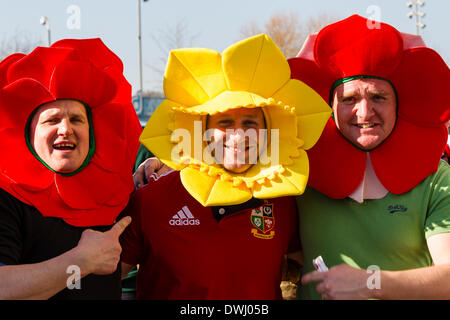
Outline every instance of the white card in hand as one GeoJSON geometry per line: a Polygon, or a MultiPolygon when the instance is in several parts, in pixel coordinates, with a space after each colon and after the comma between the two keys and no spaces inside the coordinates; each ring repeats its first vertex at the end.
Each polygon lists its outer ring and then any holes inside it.
{"type": "Polygon", "coordinates": [[[328,269],[324,262],[322,257],[320,256],[316,257],[318,258],[313,259],[313,261],[312,262],[316,270],[320,272],[328,271],[328,269]]]}

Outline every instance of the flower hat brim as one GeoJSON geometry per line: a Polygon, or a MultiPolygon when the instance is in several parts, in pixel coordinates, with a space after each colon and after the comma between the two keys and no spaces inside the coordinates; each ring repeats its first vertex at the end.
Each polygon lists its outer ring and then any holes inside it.
{"type": "MultiPolygon", "coordinates": [[[[450,75],[449,68],[439,55],[431,49],[424,47],[423,42],[419,37],[400,33],[393,27],[384,23],[379,23],[377,28],[370,28],[371,24],[369,20],[354,14],[353,16],[323,28],[315,37],[311,37],[298,56],[289,60],[293,78],[301,80],[311,86],[325,99],[330,100],[333,86],[345,77],[372,77],[385,79],[391,83],[397,95],[397,119],[395,127],[390,136],[376,148],[370,151],[371,160],[377,176],[386,189],[393,193],[398,194],[409,191],[427,176],[437,170],[447,134],[445,124],[450,115],[450,106],[446,96],[450,83],[450,75]],[[411,150],[418,150],[417,155],[410,158],[411,150]]],[[[331,118],[320,140],[308,153],[312,164],[309,185],[333,198],[345,198],[355,190],[363,179],[366,159],[365,152],[355,147],[341,135],[331,118]]]]}
{"type": "MultiPolygon", "coordinates": [[[[305,150],[311,148],[317,141],[331,112],[325,101],[313,90],[302,82],[290,79],[289,65],[280,50],[268,36],[262,34],[239,42],[225,49],[223,55],[211,49],[183,49],[173,50],[170,54],[164,78],[164,91],[167,99],[157,108],[148,122],[140,138],[141,142],[168,166],[180,171],[181,181],[190,194],[204,206],[240,204],[252,198],[272,198],[287,195],[297,195],[303,193],[308,178],[309,164],[305,150]],[[205,124],[205,116],[241,107],[250,108],[261,107],[264,113],[268,131],[277,129],[278,138],[279,161],[265,164],[259,161],[243,174],[234,174],[215,164],[210,164],[202,158],[205,145],[201,140],[205,124]],[[173,157],[174,147],[180,142],[180,138],[173,135],[177,129],[183,129],[189,132],[191,150],[177,157],[173,157]],[[199,135],[195,122],[202,123],[199,135]],[[200,144],[192,143],[200,136],[200,144]],[[200,150],[194,150],[196,145],[201,146],[200,150]]],[[[272,144],[268,143],[266,153],[272,155],[272,144]]],[[[269,134],[268,141],[274,141],[275,137],[269,134]]]]}
{"type": "Polygon", "coordinates": [[[49,48],[38,47],[28,55],[13,54],[0,63],[0,165],[0,186],[20,200],[37,208],[43,216],[60,217],[73,226],[111,225],[128,202],[130,194],[133,190],[132,170],[139,144],[138,139],[141,128],[131,101],[131,87],[123,76],[123,66],[121,60],[105,46],[100,39],[73,40],[69,39],[56,42],[49,48]],[[70,99],[79,101],[87,105],[93,129],[95,148],[89,163],[77,173],[69,176],[56,173],[48,169],[32,152],[26,142],[27,124],[32,114],[40,105],[60,99],[70,99]]]}

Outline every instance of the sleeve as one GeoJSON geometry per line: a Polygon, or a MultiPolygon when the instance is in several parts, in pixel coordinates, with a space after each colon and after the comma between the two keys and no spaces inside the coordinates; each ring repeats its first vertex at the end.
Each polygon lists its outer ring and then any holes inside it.
{"type": "MultiPolygon", "coordinates": [[[[298,215],[299,217],[297,204],[295,200],[292,201],[293,204],[292,215],[292,224],[294,228],[288,249],[288,253],[292,253],[303,250],[301,244],[298,229],[299,231],[299,222],[298,215]]],[[[292,199],[294,199],[293,196],[292,199]]]]}
{"type": "Polygon", "coordinates": [[[123,213],[123,216],[130,216],[132,220],[131,224],[125,229],[124,233],[120,236],[120,241],[122,248],[121,258],[122,262],[132,265],[136,265],[142,262],[148,248],[146,248],[145,241],[141,228],[141,203],[140,199],[139,192],[135,192],[132,196],[130,201],[123,213]]]}
{"type": "Polygon", "coordinates": [[[0,189],[0,265],[15,265],[20,264],[23,242],[21,231],[22,227],[22,218],[23,214],[19,205],[19,201],[4,190],[0,189]]]}
{"type": "Polygon", "coordinates": [[[431,192],[426,222],[425,225],[425,236],[428,238],[433,235],[441,233],[450,232],[450,166],[443,161],[441,161],[438,171],[431,183],[431,192]]]}

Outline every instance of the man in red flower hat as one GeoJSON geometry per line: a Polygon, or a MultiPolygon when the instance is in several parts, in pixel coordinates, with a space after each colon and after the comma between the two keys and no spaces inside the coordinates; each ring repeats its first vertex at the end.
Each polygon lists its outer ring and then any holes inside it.
{"type": "Polygon", "coordinates": [[[431,299],[450,299],[450,170],[448,164],[440,160],[447,140],[447,130],[445,124],[450,119],[450,107],[447,95],[450,87],[450,70],[438,54],[424,45],[420,37],[400,33],[391,26],[383,23],[374,24],[359,16],[355,15],[324,28],[315,36],[310,36],[299,56],[290,60],[292,77],[303,81],[315,89],[333,107],[333,114],[316,146],[308,152],[311,168],[307,191],[297,199],[300,221],[300,234],[304,252],[305,263],[299,297],[306,299],[431,299]],[[313,272],[313,265],[309,263],[320,255],[329,269],[323,267],[313,272]]]}
{"type": "Polygon", "coordinates": [[[132,170],[139,144],[138,139],[141,127],[131,102],[131,87],[123,76],[123,65],[119,58],[105,46],[100,39],[58,41],[49,48],[39,47],[29,54],[13,54],[0,62],[0,299],[120,299],[121,294],[119,262],[121,249],[118,238],[132,219],[126,217],[115,223],[117,217],[125,207],[134,188],[132,170]]]}

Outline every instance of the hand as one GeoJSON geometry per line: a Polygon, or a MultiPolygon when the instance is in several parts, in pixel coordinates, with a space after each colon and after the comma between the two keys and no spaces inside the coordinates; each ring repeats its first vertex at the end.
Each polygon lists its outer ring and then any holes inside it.
{"type": "Polygon", "coordinates": [[[122,250],[118,239],[125,229],[131,222],[131,217],[127,216],[118,221],[108,232],[100,232],[89,229],[84,231],[75,250],[81,261],[80,270],[85,274],[91,274],[104,275],[113,273],[116,269],[117,265],[120,260],[120,255],[122,250]]]}
{"type": "Polygon", "coordinates": [[[371,298],[371,291],[368,287],[367,280],[370,275],[365,270],[357,269],[346,264],[342,264],[331,268],[325,272],[314,271],[306,274],[301,279],[303,285],[315,282],[319,282],[316,288],[317,292],[321,294],[323,300],[345,300],[366,299],[371,298]]]}
{"type": "Polygon", "coordinates": [[[138,189],[145,185],[149,180],[150,176],[155,172],[158,176],[168,172],[172,169],[165,165],[157,158],[153,157],[147,159],[139,165],[133,176],[133,178],[136,189],[138,189]]]}

